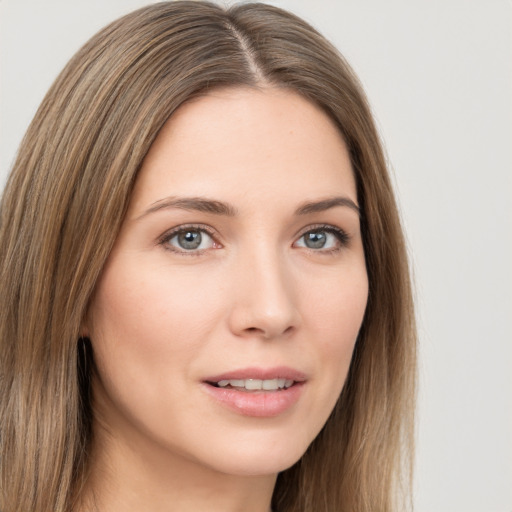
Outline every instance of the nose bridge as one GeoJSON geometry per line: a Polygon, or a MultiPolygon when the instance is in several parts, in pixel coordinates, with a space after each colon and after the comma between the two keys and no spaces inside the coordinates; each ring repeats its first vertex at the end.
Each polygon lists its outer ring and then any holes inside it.
{"type": "Polygon", "coordinates": [[[238,263],[238,269],[235,287],[237,291],[234,295],[234,305],[232,313],[232,328],[239,334],[246,333],[257,333],[266,338],[277,337],[297,327],[299,319],[295,286],[291,270],[286,260],[286,255],[274,244],[262,241],[251,246],[250,250],[241,254],[238,263]]]}

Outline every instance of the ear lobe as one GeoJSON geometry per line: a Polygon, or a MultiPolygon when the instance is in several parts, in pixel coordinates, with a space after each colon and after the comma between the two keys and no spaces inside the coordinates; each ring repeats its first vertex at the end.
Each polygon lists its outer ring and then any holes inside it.
{"type": "Polygon", "coordinates": [[[79,337],[82,338],[90,338],[89,320],[87,317],[87,312],[81,323],[79,331],[79,337]]]}

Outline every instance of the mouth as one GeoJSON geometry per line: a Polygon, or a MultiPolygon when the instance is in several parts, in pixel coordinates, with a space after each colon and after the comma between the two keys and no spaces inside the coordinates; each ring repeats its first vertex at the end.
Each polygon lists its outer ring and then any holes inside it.
{"type": "Polygon", "coordinates": [[[204,388],[208,395],[216,402],[240,415],[257,417],[275,417],[292,408],[299,400],[305,387],[306,381],[305,374],[287,367],[268,369],[248,368],[233,371],[205,379],[203,383],[204,388]]]}
{"type": "Polygon", "coordinates": [[[232,389],[244,392],[267,391],[273,391],[278,392],[287,389],[296,384],[295,380],[282,378],[268,379],[257,379],[249,378],[247,379],[223,379],[216,382],[208,382],[206,383],[217,388],[228,389],[232,389]]]}

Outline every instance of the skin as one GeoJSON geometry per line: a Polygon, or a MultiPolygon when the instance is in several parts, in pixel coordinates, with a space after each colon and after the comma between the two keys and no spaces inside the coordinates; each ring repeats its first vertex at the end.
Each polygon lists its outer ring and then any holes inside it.
{"type": "Polygon", "coordinates": [[[367,302],[368,285],[358,212],[349,203],[357,204],[356,187],[346,146],[334,124],[319,108],[292,92],[279,89],[227,89],[214,91],[181,107],[166,124],[144,160],[122,229],[98,283],[83,330],[92,342],[98,374],[93,377],[94,441],[91,457],[92,475],[85,495],[102,511],[223,511],[268,512],[276,475],[296,462],[324,425],[342,389],[367,302]],[[269,368],[284,365],[304,373],[306,379],[297,402],[273,417],[252,417],[230,409],[205,392],[204,378],[245,367],[269,368]],[[169,198],[201,197],[231,205],[231,215],[199,211],[189,205],[169,206],[169,198]],[[174,230],[182,225],[203,236],[200,248],[185,250],[174,230]],[[336,196],[344,198],[335,205],[297,214],[303,203],[316,203],[336,196]],[[325,242],[324,247],[308,247],[304,233],[311,232],[325,242]],[[340,229],[346,234],[339,239],[330,229],[340,229]]]}

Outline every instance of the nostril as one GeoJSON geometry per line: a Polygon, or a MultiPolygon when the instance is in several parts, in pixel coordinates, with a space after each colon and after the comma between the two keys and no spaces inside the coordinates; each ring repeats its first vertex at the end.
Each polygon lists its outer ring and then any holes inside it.
{"type": "Polygon", "coordinates": [[[278,337],[285,335],[286,336],[292,333],[294,329],[293,324],[281,331],[277,332],[273,332],[273,329],[267,329],[255,327],[249,327],[245,329],[245,334],[257,335],[267,339],[278,337]]]}

